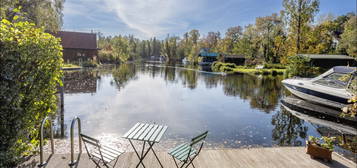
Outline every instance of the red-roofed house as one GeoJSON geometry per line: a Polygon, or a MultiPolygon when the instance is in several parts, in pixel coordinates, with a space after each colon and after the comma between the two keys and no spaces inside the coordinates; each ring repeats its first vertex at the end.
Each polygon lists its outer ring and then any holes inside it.
{"type": "Polygon", "coordinates": [[[57,31],[59,32],[52,34],[55,36],[61,38],[61,42],[63,49],[63,58],[65,63],[74,62],[81,64],[83,62],[87,61],[96,60],[98,55],[98,50],[97,45],[96,34],[92,33],[75,32],[61,31],[57,31]]]}

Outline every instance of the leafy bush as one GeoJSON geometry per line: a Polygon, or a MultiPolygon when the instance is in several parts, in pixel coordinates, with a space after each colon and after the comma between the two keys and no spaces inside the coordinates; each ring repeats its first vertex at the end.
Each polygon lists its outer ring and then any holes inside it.
{"type": "Polygon", "coordinates": [[[234,63],[228,63],[218,62],[214,62],[211,66],[212,71],[219,72],[229,72],[234,71],[232,70],[237,67],[236,66],[234,63]]]}
{"type": "Polygon", "coordinates": [[[319,73],[320,71],[321,70],[317,67],[312,67],[308,64],[310,64],[310,58],[304,56],[298,55],[294,56],[290,56],[289,58],[289,62],[287,68],[287,70],[289,74],[289,76],[298,76],[307,77],[315,75],[319,73]]]}
{"type": "Polygon", "coordinates": [[[327,149],[331,151],[333,151],[334,147],[334,142],[336,138],[337,137],[329,137],[323,136],[320,138],[315,137],[313,136],[309,136],[309,141],[312,143],[322,147],[323,148],[327,149]]]}
{"type": "Polygon", "coordinates": [[[285,65],[279,64],[271,64],[265,63],[264,66],[265,69],[284,69],[287,67],[285,65]]]}
{"type": "Polygon", "coordinates": [[[56,95],[57,87],[61,82],[62,73],[60,69],[63,64],[60,41],[40,28],[36,28],[34,24],[26,22],[18,21],[14,17],[14,22],[12,23],[4,19],[0,23],[0,101],[0,109],[1,113],[0,118],[0,167],[15,167],[16,163],[24,156],[31,154],[29,151],[33,151],[38,145],[38,128],[42,119],[47,115],[55,112],[57,99],[56,95]]]}

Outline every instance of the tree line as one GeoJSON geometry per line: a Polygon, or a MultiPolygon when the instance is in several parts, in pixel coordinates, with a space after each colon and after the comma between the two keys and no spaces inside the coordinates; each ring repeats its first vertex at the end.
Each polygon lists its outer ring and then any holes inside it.
{"type": "Polygon", "coordinates": [[[349,55],[357,58],[357,31],[356,14],[352,12],[336,17],[330,14],[322,16],[315,22],[315,18],[319,11],[319,0],[283,0],[283,10],[268,16],[257,17],[254,24],[250,24],[245,26],[236,26],[228,28],[223,36],[219,31],[215,32],[209,32],[203,37],[198,30],[194,29],[188,32],[184,33],[182,37],[169,35],[164,40],[159,40],[154,37],[148,40],[140,40],[132,35],[126,36],[114,36],[104,37],[100,36],[98,42],[100,49],[100,57],[107,61],[118,61],[125,62],[129,60],[147,59],[151,56],[162,56],[168,61],[177,61],[186,58],[188,61],[197,63],[199,60],[198,56],[200,48],[207,48],[212,52],[231,55],[244,55],[247,59],[247,64],[254,64],[258,62],[279,63],[288,63],[288,57],[298,54],[340,54],[349,55]]]}

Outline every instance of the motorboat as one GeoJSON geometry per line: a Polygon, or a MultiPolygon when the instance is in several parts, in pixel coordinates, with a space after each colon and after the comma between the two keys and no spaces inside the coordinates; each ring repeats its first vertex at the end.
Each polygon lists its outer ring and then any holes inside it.
{"type": "Polygon", "coordinates": [[[314,78],[300,78],[296,77],[288,79],[282,81],[283,85],[294,95],[305,100],[334,108],[340,109],[344,107],[348,104],[348,100],[353,96],[352,91],[357,89],[357,78],[356,67],[336,66],[322,74],[314,78]]]}

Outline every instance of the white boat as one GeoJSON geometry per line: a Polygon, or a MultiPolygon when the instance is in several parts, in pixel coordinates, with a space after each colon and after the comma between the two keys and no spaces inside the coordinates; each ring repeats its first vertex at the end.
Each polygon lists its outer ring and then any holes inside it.
{"type": "Polygon", "coordinates": [[[357,80],[356,67],[337,66],[332,68],[324,73],[314,78],[296,78],[286,79],[282,81],[283,85],[294,95],[308,101],[320,104],[331,107],[340,109],[344,107],[348,104],[348,100],[353,96],[350,90],[356,90],[357,80]]]}

